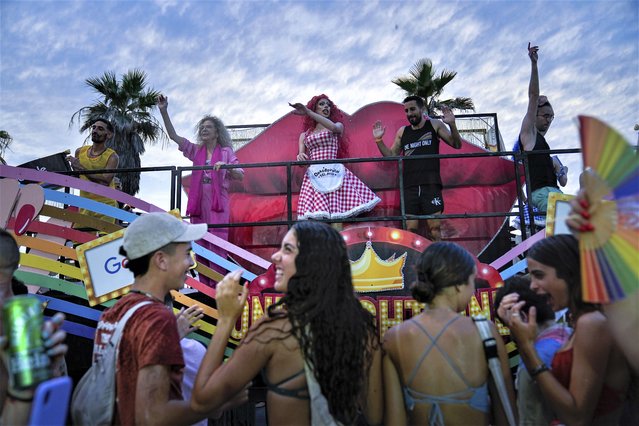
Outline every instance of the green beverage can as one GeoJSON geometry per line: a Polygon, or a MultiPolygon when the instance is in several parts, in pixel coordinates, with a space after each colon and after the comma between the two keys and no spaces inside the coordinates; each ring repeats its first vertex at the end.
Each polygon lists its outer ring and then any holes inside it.
{"type": "Polygon", "coordinates": [[[5,303],[3,309],[3,322],[6,335],[9,340],[8,354],[10,378],[13,389],[24,389],[31,388],[51,377],[49,366],[50,362],[45,350],[42,335],[43,315],[41,301],[34,295],[20,295],[8,299],[5,303]]]}

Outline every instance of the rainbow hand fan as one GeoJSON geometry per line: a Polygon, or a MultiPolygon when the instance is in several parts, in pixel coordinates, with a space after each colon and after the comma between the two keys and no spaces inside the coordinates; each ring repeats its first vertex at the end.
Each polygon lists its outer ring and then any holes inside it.
{"type": "Polygon", "coordinates": [[[628,142],[617,132],[601,121],[593,117],[579,116],[582,151],[585,169],[581,183],[590,202],[591,222],[596,229],[592,231],[579,234],[583,300],[588,302],[597,303],[609,303],[622,299],[639,288],[639,158],[628,142]]]}

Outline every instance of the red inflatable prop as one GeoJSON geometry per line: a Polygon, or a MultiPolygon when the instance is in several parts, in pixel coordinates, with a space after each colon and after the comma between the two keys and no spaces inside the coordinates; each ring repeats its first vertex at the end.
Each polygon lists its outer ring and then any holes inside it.
{"type": "Polygon", "coordinates": [[[477,278],[481,278],[485,280],[490,284],[491,288],[495,288],[503,286],[504,282],[498,270],[490,265],[482,263],[477,264],[477,278]]]}
{"type": "MultiPolygon", "coordinates": [[[[348,117],[348,122],[344,123],[348,141],[347,154],[352,158],[371,158],[370,162],[347,164],[348,168],[383,199],[367,217],[400,215],[397,162],[376,160],[381,157],[372,136],[372,124],[379,119],[386,125],[385,143],[390,146],[399,127],[408,124],[401,104],[393,102],[378,102],[364,107],[348,117]]],[[[515,169],[512,160],[497,157],[477,157],[471,158],[441,159],[445,214],[509,212],[516,197],[515,169]]],[[[243,182],[235,182],[231,190],[231,223],[288,220],[287,191],[287,168],[283,166],[264,168],[246,168],[243,182]]],[[[298,140],[302,127],[302,117],[289,113],[274,123],[236,153],[241,163],[254,163],[295,161],[298,150],[298,140]]],[[[442,222],[442,235],[445,240],[457,242],[478,256],[504,222],[504,217],[449,219],[442,222]]],[[[287,230],[286,226],[230,228],[230,241],[265,258],[273,253],[287,230]]],[[[291,166],[291,193],[292,191],[291,216],[295,220],[298,194],[306,166],[291,166]]],[[[481,148],[466,142],[458,151],[441,142],[441,154],[486,152],[481,148]]],[[[401,222],[375,222],[371,220],[370,225],[401,228],[401,222]]]]}

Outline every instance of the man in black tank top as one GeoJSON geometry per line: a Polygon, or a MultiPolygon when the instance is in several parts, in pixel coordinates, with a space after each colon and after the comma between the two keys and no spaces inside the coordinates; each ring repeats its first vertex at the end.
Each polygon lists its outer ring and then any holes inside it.
{"type": "MultiPolygon", "coordinates": [[[[527,112],[523,120],[519,136],[521,147],[526,151],[550,150],[549,146],[545,139],[545,135],[554,119],[554,111],[546,96],[539,96],[539,80],[537,63],[538,57],[538,46],[532,46],[528,43],[528,52],[531,62],[531,76],[529,86],[529,100],[527,112]]],[[[541,211],[547,211],[548,194],[552,192],[562,192],[557,185],[558,181],[564,187],[567,182],[567,167],[562,165],[556,156],[552,157],[547,153],[528,156],[528,161],[530,178],[531,204],[541,211]]]]}
{"type": "MultiPolygon", "coordinates": [[[[410,96],[403,100],[406,116],[411,125],[402,127],[397,131],[393,145],[389,148],[385,145],[383,139],[385,128],[378,119],[373,126],[373,136],[380,152],[384,156],[398,156],[401,152],[405,157],[439,154],[439,147],[440,139],[455,149],[461,149],[461,137],[456,127],[454,113],[447,107],[443,108],[443,120],[429,119],[423,113],[424,103],[423,99],[417,96],[410,96]]],[[[439,157],[404,161],[403,170],[405,209],[407,215],[419,215],[442,214],[444,207],[439,157]]],[[[430,234],[430,239],[434,241],[441,241],[440,219],[427,219],[426,224],[430,234]]],[[[406,221],[407,229],[418,234],[419,224],[418,219],[410,219],[406,221]]]]}

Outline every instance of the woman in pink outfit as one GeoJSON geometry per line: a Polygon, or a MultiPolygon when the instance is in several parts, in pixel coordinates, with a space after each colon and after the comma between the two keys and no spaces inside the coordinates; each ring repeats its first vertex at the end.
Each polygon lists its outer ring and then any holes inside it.
{"type": "MultiPolygon", "coordinates": [[[[229,193],[230,179],[242,180],[244,172],[241,168],[229,169],[220,169],[221,165],[240,163],[232,148],[230,135],[221,120],[214,116],[207,115],[200,120],[197,125],[197,145],[177,134],[173,126],[168,113],[168,98],[161,94],[156,101],[162,116],[169,138],[177,143],[179,149],[185,157],[192,161],[194,166],[212,165],[214,169],[204,170],[194,170],[192,175],[186,212],[192,223],[224,224],[230,222],[229,193]]],[[[226,259],[226,251],[201,239],[198,244],[226,259]]],[[[228,240],[228,228],[212,228],[208,231],[224,240],[228,240]]],[[[198,256],[198,262],[219,272],[226,273],[224,269],[217,266],[212,262],[198,256]]],[[[200,281],[207,285],[214,287],[216,283],[200,274],[200,281]]]]}

